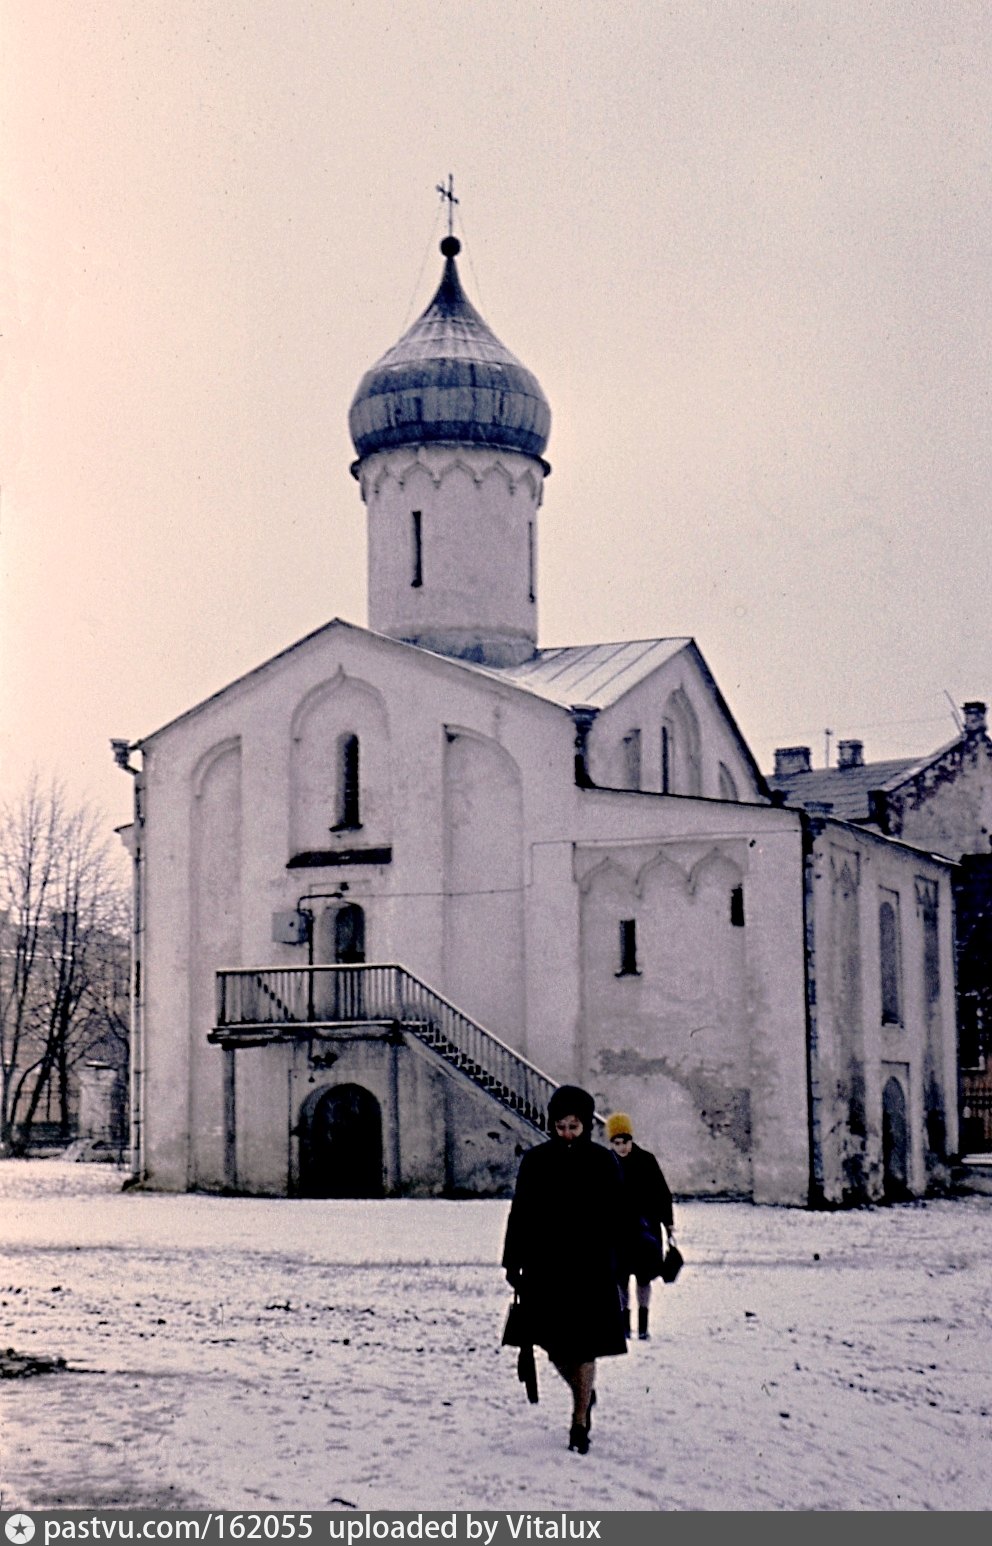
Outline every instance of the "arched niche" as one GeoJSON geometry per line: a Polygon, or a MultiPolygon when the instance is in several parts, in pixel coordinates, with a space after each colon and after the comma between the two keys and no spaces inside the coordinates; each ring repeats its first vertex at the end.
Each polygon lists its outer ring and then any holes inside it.
{"type": "Polygon", "coordinates": [[[720,798],[726,801],[739,802],[740,797],[737,783],[729,768],[721,761],[718,768],[718,784],[720,798]]]}
{"type": "Polygon", "coordinates": [[[679,687],[670,694],[663,709],[662,738],[663,788],[672,793],[693,796],[702,795],[702,763],[700,726],[697,714],[684,688],[679,687]]]}
{"type": "Polygon", "coordinates": [[[448,997],[487,1027],[520,1046],[525,1034],[525,961],[523,833],[523,788],[520,767],[505,747],[471,729],[450,725],[444,727],[443,758],[444,898],[444,972],[448,997]]]}
{"type": "Polygon", "coordinates": [[[297,706],[291,721],[289,846],[291,854],[325,849],[359,832],[364,843],[388,842],[391,830],[391,747],[388,717],[382,695],[371,684],[338,671],[335,676],[312,689],[297,706]]]}
{"type": "Polygon", "coordinates": [[[192,1184],[214,1186],[225,1182],[224,1087],[224,1054],[205,1040],[214,1021],[216,971],[221,968],[235,966],[241,961],[242,939],[241,891],[243,839],[241,742],[231,737],[211,747],[197,762],[190,781],[189,968],[189,1103],[191,1139],[189,1173],[192,1184]]]}

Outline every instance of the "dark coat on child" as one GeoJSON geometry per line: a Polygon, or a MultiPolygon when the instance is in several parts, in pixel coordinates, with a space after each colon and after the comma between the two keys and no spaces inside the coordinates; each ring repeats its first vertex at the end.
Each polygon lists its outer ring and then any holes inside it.
{"type": "Polygon", "coordinates": [[[543,1347],[558,1366],[627,1352],[617,1284],[617,1270],[624,1237],[624,1205],[622,1177],[613,1155],[584,1136],[569,1143],[555,1137],[527,1152],[522,1158],[506,1231],[502,1265],[519,1283],[520,1298],[534,1343],[543,1347]]]}
{"type": "Polygon", "coordinates": [[[627,1247],[621,1250],[619,1278],[625,1283],[632,1274],[640,1281],[648,1281],[659,1272],[663,1225],[669,1232],[674,1226],[672,1194],[658,1162],[652,1153],[633,1143],[626,1157],[618,1157],[619,1167],[623,1175],[628,1212],[632,1225],[627,1234],[627,1247]],[[644,1227],[658,1245],[657,1253],[649,1247],[645,1253],[640,1238],[644,1227]]]}

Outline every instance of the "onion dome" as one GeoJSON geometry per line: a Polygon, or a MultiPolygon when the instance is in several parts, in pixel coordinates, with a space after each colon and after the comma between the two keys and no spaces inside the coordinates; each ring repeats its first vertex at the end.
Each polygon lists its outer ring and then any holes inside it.
{"type": "Polygon", "coordinates": [[[484,445],[518,452],[541,459],[550,432],[550,408],[536,378],[495,336],[463,292],[455,261],[461,245],[457,238],[448,235],[440,244],[446,262],[441,283],[430,305],[400,340],[363,376],[350,408],[349,427],[359,460],[378,450],[431,443],[484,445]]]}

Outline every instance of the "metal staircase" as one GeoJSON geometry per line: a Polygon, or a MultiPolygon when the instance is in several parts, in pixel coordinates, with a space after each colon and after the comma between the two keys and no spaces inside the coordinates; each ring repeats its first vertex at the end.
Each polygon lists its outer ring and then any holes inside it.
{"type": "MultiPolygon", "coordinates": [[[[458,1075],[544,1136],[547,1132],[547,1103],[557,1083],[402,966],[365,964],[235,969],[217,972],[217,1023],[207,1039],[228,1048],[258,1046],[281,1040],[321,1037],[331,1040],[346,1034],[369,1034],[375,1027],[409,1036],[458,1075]]],[[[597,1114],[596,1127],[601,1130],[602,1120],[597,1114]]]]}

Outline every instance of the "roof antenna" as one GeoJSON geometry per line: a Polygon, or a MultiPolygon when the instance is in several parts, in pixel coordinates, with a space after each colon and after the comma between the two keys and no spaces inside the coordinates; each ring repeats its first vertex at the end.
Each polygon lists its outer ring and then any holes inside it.
{"type": "Polygon", "coordinates": [[[964,727],[956,705],[948,690],[944,689],[944,695],[947,697],[950,707],[959,735],[964,734],[964,727]]]}
{"type": "Polygon", "coordinates": [[[825,767],[830,768],[830,759],[831,739],[833,735],[833,730],[828,728],[824,730],[825,740],[825,767]]]}

